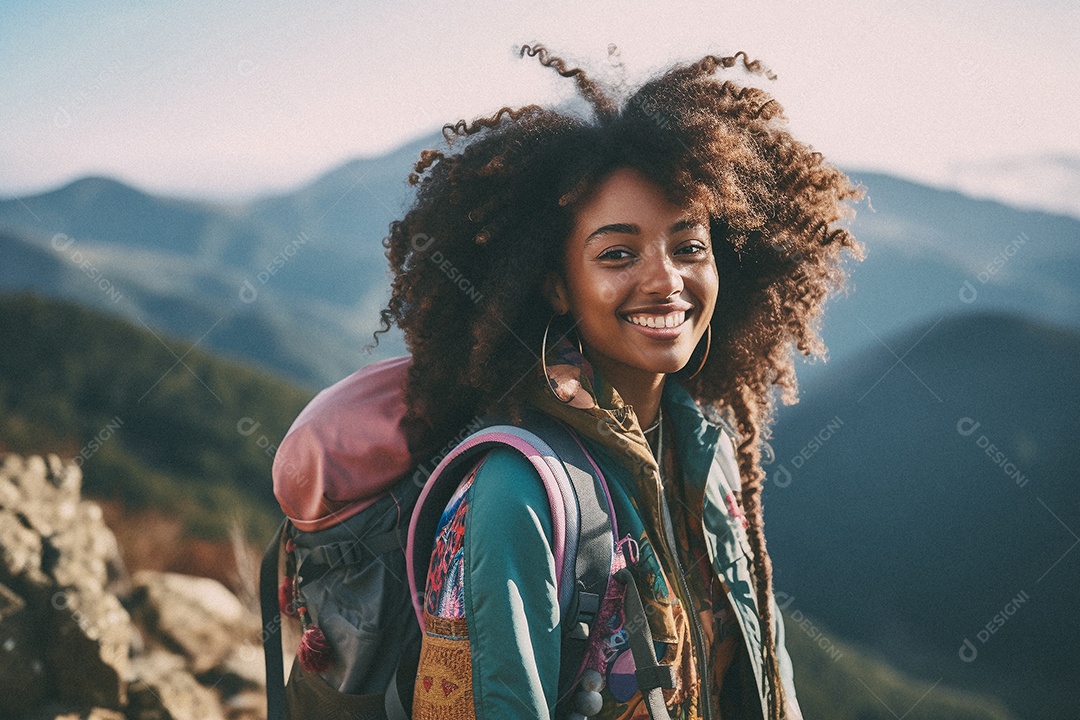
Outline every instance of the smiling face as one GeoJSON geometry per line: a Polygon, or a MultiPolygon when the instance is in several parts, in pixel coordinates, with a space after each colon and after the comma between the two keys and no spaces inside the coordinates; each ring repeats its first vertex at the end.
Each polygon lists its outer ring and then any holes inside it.
{"type": "Polygon", "coordinates": [[[632,168],[619,168],[606,177],[577,214],[564,251],[564,277],[552,278],[549,295],[557,312],[572,314],[588,358],[617,389],[628,383],[653,383],[658,375],[676,372],[686,364],[710,322],[717,296],[718,281],[707,218],[701,211],[672,204],[658,187],[632,168]]]}

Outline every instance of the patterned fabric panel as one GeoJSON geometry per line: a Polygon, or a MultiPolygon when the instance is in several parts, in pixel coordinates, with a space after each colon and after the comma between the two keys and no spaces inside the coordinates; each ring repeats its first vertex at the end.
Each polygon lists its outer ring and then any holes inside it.
{"type": "Polygon", "coordinates": [[[413,720],[471,720],[475,717],[472,687],[472,670],[471,653],[465,620],[437,618],[426,613],[425,620],[427,631],[423,642],[414,691],[412,714],[413,720]]]}
{"type": "Polygon", "coordinates": [[[472,686],[472,661],[467,622],[464,616],[464,531],[470,489],[482,459],[468,474],[448,503],[439,521],[426,583],[425,614],[425,631],[414,689],[412,717],[416,720],[473,720],[475,716],[472,686]]]}
{"type": "Polygon", "coordinates": [[[482,458],[473,468],[455,492],[443,513],[439,522],[427,580],[427,592],[425,600],[425,612],[439,618],[464,618],[464,588],[463,581],[465,520],[468,508],[468,494],[476,474],[483,462],[482,458]]]}

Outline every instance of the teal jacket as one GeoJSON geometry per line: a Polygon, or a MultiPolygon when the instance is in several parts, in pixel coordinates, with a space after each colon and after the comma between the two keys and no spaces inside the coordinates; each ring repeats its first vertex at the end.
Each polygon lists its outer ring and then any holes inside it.
{"type": "MultiPolygon", "coordinates": [[[[547,499],[535,469],[514,451],[499,449],[488,454],[465,491],[464,529],[459,555],[463,600],[457,617],[440,618],[431,603],[414,698],[414,718],[552,718],[556,698],[560,655],[560,620],[551,542],[552,521],[547,499]]],[[[729,599],[742,641],[725,677],[719,705],[724,718],[766,718],[767,679],[763,667],[756,595],[749,567],[751,553],[733,493],[740,485],[732,438],[725,429],[708,421],[686,391],[670,378],[665,384],[662,402],[666,421],[672,425],[675,449],[694,518],[698,510],[709,563],[729,599]]],[[[538,408],[568,423],[577,430],[611,486],[620,536],[630,535],[638,543],[640,566],[635,572],[643,597],[651,598],[660,610],[649,617],[661,662],[693,663],[699,674],[709,675],[691,649],[674,647],[688,636],[672,631],[681,593],[666,584],[682,566],[654,542],[649,502],[640,502],[649,468],[639,448],[647,446],[631,409],[621,403],[614,391],[598,380],[594,406],[582,408],[556,402],[550,394],[536,394],[538,408]]],[[[774,603],[773,614],[789,717],[800,718],[780,610],[774,603]]],[[[685,687],[665,693],[673,718],[699,718],[701,687],[685,687]]],[[[613,680],[604,689],[600,719],[644,717],[644,707],[617,698],[613,680]]],[[[691,612],[680,625],[693,624],[691,612]]]]}

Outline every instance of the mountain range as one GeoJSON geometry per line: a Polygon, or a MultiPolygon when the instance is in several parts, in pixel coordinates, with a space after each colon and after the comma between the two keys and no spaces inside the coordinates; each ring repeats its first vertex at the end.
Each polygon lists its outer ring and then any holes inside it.
{"type": "Polygon", "coordinates": [[[1080,217],[1080,156],[1063,153],[1031,153],[989,159],[972,159],[951,164],[944,178],[949,185],[973,196],[1010,198],[1009,204],[1050,210],[1057,213],[1080,217]]]}
{"type": "MultiPolygon", "coordinates": [[[[0,291],[28,290],[72,300],[172,334],[225,354],[261,365],[312,388],[325,386],[365,363],[405,351],[397,331],[381,336],[379,348],[367,352],[389,289],[382,239],[412,198],[405,177],[421,149],[442,143],[438,135],[421,139],[384,156],[350,161],[293,191],[236,205],[155,196],[107,178],[84,178],[47,193],[0,200],[0,249],[6,260],[0,271],[0,291]]],[[[852,228],[868,251],[866,261],[851,267],[851,293],[833,299],[821,329],[832,360],[878,343],[875,337],[924,321],[973,310],[1003,310],[1071,327],[1080,327],[1080,220],[971,198],[880,174],[852,171],[852,178],[866,186],[868,198],[859,208],[852,228]]],[[[823,362],[804,365],[799,376],[809,386],[828,370],[823,362]]]]}
{"type": "Polygon", "coordinates": [[[295,192],[235,206],[153,196],[107,178],[83,178],[50,193],[0,201],[0,250],[7,260],[0,269],[0,291],[31,291],[75,301],[268,368],[310,387],[325,386],[371,360],[404,352],[403,340],[396,333],[385,336],[375,354],[364,354],[389,291],[381,238],[406,199],[405,171],[419,144],[378,160],[349,162],[295,192]]]}
{"type": "Polygon", "coordinates": [[[1074,610],[1080,602],[1080,501],[1076,468],[1080,466],[1080,332],[990,311],[921,324],[885,339],[885,343],[840,363],[796,405],[779,411],[764,495],[766,527],[782,607],[800,609],[869,650],[922,677],[997,695],[1020,717],[1077,717],[1080,689],[1075,680],[1080,663],[1080,618],[1074,610]]]}

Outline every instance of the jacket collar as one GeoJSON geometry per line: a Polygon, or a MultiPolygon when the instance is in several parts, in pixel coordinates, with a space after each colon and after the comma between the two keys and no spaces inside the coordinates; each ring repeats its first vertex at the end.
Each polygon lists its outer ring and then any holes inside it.
{"type": "MultiPolygon", "coordinates": [[[[538,363],[538,382],[531,383],[526,397],[530,404],[567,424],[580,434],[600,444],[628,471],[640,499],[651,499],[659,490],[659,470],[634,411],[567,339],[563,338],[550,349],[546,358],[549,382],[538,363]]],[[[688,392],[670,376],[665,382],[662,397],[665,419],[673,423],[676,448],[685,480],[702,493],[722,430],[708,420],[688,392]]]]}
{"type": "Polygon", "coordinates": [[[717,446],[722,436],[721,428],[708,420],[690,394],[677,382],[670,377],[665,383],[662,399],[668,416],[674,423],[676,450],[682,464],[684,480],[703,492],[717,446]]]}

